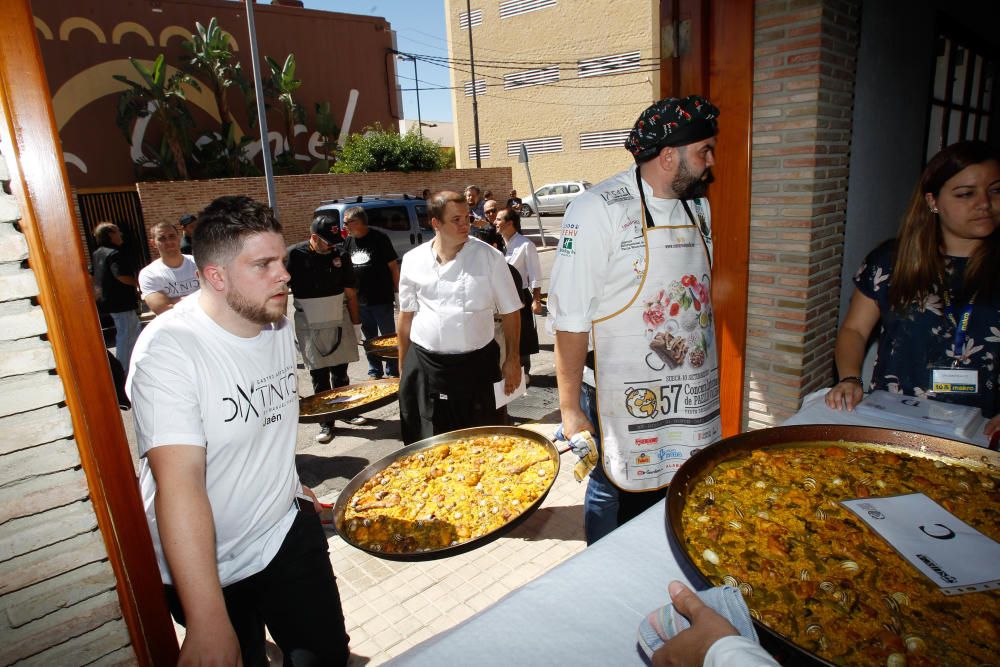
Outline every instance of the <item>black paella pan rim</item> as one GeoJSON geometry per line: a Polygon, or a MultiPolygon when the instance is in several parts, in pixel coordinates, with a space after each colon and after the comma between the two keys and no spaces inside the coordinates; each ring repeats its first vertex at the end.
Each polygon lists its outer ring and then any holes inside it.
{"type": "Polygon", "coordinates": [[[480,547],[504,535],[528,519],[544,501],[558,476],[560,468],[559,451],[553,442],[543,435],[527,428],[507,426],[489,426],[462,429],[440,434],[408,445],[371,464],[355,476],[345,487],[338,497],[333,509],[333,520],[335,528],[344,541],[354,547],[371,555],[388,560],[412,562],[430,560],[457,555],[480,547]],[[554,464],[554,473],[547,487],[534,502],[519,515],[502,526],[486,534],[463,543],[426,551],[410,553],[385,553],[358,544],[350,539],[344,527],[347,503],[364,484],[399,459],[440,445],[466,438],[487,437],[495,435],[525,438],[541,445],[545,448],[554,464]]]}
{"type": "Polygon", "coordinates": [[[385,359],[398,359],[398,344],[393,346],[378,346],[374,344],[381,341],[393,339],[397,339],[397,334],[390,334],[371,338],[365,340],[363,346],[366,353],[385,359]]]}
{"type": "Polygon", "coordinates": [[[395,402],[398,400],[398,378],[384,378],[382,379],[365,381],[341,387],[300,399],[300,408],[299,423],[324,423],[337,419],[346,420],[395,402]],[[303,407],[308,407],[315,403],[322,403],[323,397],[347,390],[365,387],[374,385],[395,385],[394,391],[373,401],[361,402],[354,406],[353,402],[341,403],[344,407],[323,412],[312,412],[308,414],[302,414],[303,407]]]}
{"type": "MultiPolygon", "coordinates": [[[[683,572],[699,590],[713,585],[685,549],[681,516],[690,489],[702,475],[719,463],[740,454],[769,446],[801,442],[832,441],[853,442],[926,457],[944,459],[963,465],[980,466],[984,464],[1000,465],[1000,453],[973,445],[918,433],[882,428],[828,424],[777,427],[748,432],[727,438],[694,453],[675,474],[668,489],[665,518],[668,544],[683,572]]],[[[831,662],[794,643],[788,638],[755,619],[754,623],[762,646],[785,664],[834,666],[831,662]]]]}

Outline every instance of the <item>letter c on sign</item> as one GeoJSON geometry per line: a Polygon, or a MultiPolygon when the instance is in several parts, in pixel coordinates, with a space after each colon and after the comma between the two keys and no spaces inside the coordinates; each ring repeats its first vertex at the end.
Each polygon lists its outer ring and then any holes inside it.
{"type": "Polygon", "coordinates": [[[919,529],[928,536],[933,538],[942,540],[953,539],[957,535],[949,528],[942,524],[931,524],[931,527],[937,526],[946,532],[942,533],[938,530],[928,531],[927,526],[919,526],[919,529]]]}

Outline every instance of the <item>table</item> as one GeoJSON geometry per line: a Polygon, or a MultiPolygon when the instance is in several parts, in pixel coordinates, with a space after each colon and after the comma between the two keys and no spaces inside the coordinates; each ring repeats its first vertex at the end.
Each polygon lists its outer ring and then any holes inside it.
{"type": "MultiPolygon", "coordinates": [[[[392,665],[439,667],[443,665],[547,666],[571,663],[575,667],[645,665],[636,646],[637,626],[648,613],[669,602],[666,586],[673,578],[687,582],[700,579],[693,573],[688,577],[667,543],[664,500],[639,516],[552,570],[507,595],[500,601],[461,624],[422,643],[388,663],[392,665]]],[[[784,425],[837,424],[897,428],[890,419],[859,418],[857,413],[831,410],[823,401],[827,388],[806,396],[802,409],[784,425]]],[[[972,443],[987,447],[985,435],[972,443]]]]}
{"type": "MultiPolygon", "coordinates": [[[[824,398],[829,389],[821,389],[806,396],[799,411],[782,424],[786,426],[816,424],[833,424],[867,426],[909,431],[913,429],[906,427],[901,427],[889,418],[878,418],[868,415],[859,416],[855,411],[833,410],[825,404],[824,398]]],[[[983,447],[989,447],[989,442],[982,430],[987,420],[980,416],[981,421],[976,429],[977,437],[969,439],[960,438],[948,430],[935,430],[932,425],[920,431],[927,434],[970,443],[983,447]]]]}
{"type": "Polygon", "coordinates": [[[667,584],[674,579],[689,582],[667,545],[664,500],[588,548],[459,625],[428,640],[386,664],[395,665],[439,667],[444,665],[547,666],[570,663],[576,667],[645,665],[636,646],[638,625],[648,613],[669,602],[667,584]]]}

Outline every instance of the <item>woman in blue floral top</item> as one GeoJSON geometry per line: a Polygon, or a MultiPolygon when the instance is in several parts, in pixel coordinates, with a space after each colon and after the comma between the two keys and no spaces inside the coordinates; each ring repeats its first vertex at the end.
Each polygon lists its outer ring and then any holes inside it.
{"type": "Polygon", "coordinates": [[[837,337],[835,355],[840,382],[829,391],[825,400],[831,408],[852,410],[863,398],[862,362],[867,342],[876,325],[882,322],[871,388],[979,407],[989,420],[984,431],[988,437],[1000,429],[1000,264],[1000,153],[982,141],[956,143],[935,155],[926,166],[896,238],[872,250],[854,278],[856,287],[846,317],[837,337]]]}

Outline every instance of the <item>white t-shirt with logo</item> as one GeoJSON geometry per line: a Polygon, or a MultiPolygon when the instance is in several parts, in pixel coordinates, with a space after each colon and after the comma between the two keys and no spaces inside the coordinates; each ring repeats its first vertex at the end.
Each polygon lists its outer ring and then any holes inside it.
{"type": "Polygon", "coordinates": [[[163,580],[172,583],[158,532],[154,499],[158,490],[145,454],[158,445],[185,445],[206,448],[206,486],[214,521],[218,570],[223,587],[263,570],[277,552],[295,517],[295,495],[300,486],[294,460],[298,415],[298,399],[293,328],[287,318],[269,326],[254,338],[240,338],[223,329],[202,310],[197,294],[187,298],[149,324],[141,334],[134,349],[127,390],[132,401],[141,463],[140,482],[144,505],[163,580]]]}
{"type": "Polygon", "coordinates": [[[159,292],[171,298],[182,297],[199,290],[199,281],[197,275],[197,268],[192,256],[188,255],[182,255],[182,264],[176,268],[168,267],[160,257],[142,269],[139,274],[138,280],[142,298],[146,298],[150,293],[159,292]]]}

